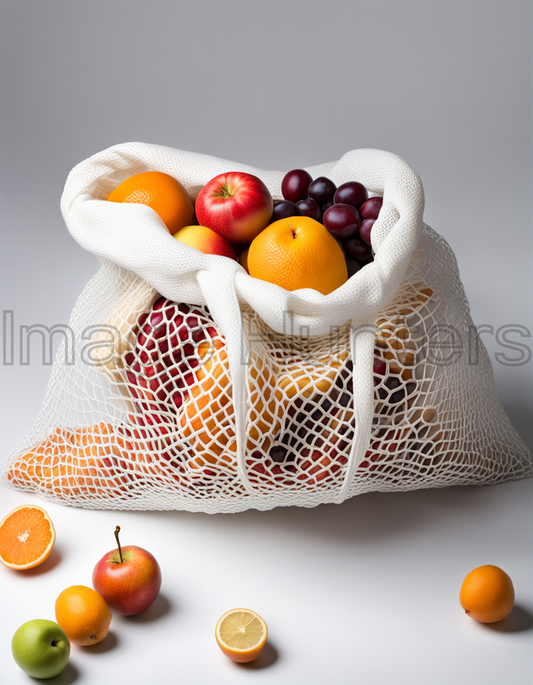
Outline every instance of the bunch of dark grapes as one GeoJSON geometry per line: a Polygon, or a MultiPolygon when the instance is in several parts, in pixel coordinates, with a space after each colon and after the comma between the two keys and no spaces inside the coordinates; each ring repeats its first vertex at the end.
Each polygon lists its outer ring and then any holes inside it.
{"type": "Polygon", "coordinates": [[[271,222],[294,216],[308,216],[322,223],[337,240],[345,256],[349,278],[363,266],[374,260],[371,245],[371,232],[384,200],[380,197],[369,198],[367,190],[361,183],[354,181],[347,182],[338,187],[328,178],[320,177],[313,180],[309,173],[301,169],[295,169],[286,174],[282,182],[282,193],[284,200],[275,203],[271,222]]]}

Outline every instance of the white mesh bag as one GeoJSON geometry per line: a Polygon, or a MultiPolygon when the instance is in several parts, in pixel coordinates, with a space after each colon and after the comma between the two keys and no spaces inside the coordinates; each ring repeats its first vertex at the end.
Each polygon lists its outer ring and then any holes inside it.
{"type": "Polygon", "coordinates": [[[420,179],[402,159],[390,153],[367,149],[348,152],[337,162],[307,169],[313,177],[326,175],[338,185],[356,179],[374,195],[383,195],[384,204],[371,235],[374,260],[328,296],[309,289],[292,292],[251,277],[235,261],[199,252],[173,239],[155,211],[141,204],[119,204],[104,201],[114,187],[131,174],[154,169],[177,177],[194,199],[212,176],[235,169],[260,176],[276,200],[281,198],[282,172],[269,172],[212,157],[148,144],[129,143],[107,149],[76,166],[68,177],[62,200],[62,213],[73,237],[100,260],[100,270],[83,291],[72,313],[70,331],[57,354],[43,406],[32,431],[2,467],[2,481],[18,489],[39,491],[45,498],[87,508],[124,509],[179,509],[212,513],[336,502],[364,492],[490,483],[532,475],[532,459],[498,402],[490,361],[472,322],[453,253],[445,241],[422,222],[424,198],[420,179]]]}

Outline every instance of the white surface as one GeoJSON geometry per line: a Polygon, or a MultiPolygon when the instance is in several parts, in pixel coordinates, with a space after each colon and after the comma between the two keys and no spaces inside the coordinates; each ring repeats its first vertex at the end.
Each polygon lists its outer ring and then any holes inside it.
{"type": "MultiPolygon", "coordinates": [[[[56,550],[40,569],[21,573],[0,567],[0,657],[2,683],[17,685],[30,682],[10,657],[10,638],[20,624],[34,618],[53,618],[56,595],[71,584],[91,585],[91,570],[103,554],[114,547],[113,527],[120,524],[123,544],[135,544],[150,550],[161,564],[163,579],[161,596],[145,614],[127,618],[114,615],[109,636],[99,645],[87,648],[73,646],[68,668],[49,685],[125,682],[138,685],[150,682],[175,683],[331,683],[469,685],[527,684],[532,681],[533,589],[533,534],[529,523],[533,518],[532,480],[494,486],[420,491],[409,493],[364,495],[339,505],[323,505],[314,509],[290,509],[215,516],[181,513],[92,512],[43,503],[57,526],[56,550]],[[457,599],[462,580],[471,569],[490,562],[507,570],[515,585],[516,608],[508,619],[494,627],[477,624],[464,614],[457,599]],[[220,653],[214,638],[215,622],[227,609],[239,606],[252,608],[263,616],[269,627],[269,645],[254,666],[236,666],[220,653]]],[[[24,502],[44,503],[38,497],[1,490],[1,513],[24,502]]]]}

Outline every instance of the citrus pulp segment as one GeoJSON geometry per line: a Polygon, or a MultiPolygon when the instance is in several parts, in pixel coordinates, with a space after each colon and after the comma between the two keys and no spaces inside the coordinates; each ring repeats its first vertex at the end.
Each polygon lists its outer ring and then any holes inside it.
{"type": "Polygon", "coordinates": [[[24,570],[32,568],[44,562],[48,557],[53,547],[56,535],[52,521],[45,510],[35,505],[22,505],[10,512],[0,523],[0,561],[9,567],[18,570],[24,570]]]}

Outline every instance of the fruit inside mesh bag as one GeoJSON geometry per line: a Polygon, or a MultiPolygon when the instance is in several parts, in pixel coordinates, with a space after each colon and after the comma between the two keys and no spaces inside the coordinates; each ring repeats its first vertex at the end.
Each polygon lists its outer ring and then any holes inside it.
{"type": "MultiPolygon", "coordinates": [[[[104,422],[77,430],[58,429],[31,452],[19,456],[8,477],[19,485],[29,478],[41,491],[79,498],[110,494],[124,499],[156,485],[188,490],[237,481],[235,419],[226,345],[206,307],[181,305],[143,290],[111,316],[112,323],[127,339],[127,344],[114,345],[114,358],[99,367],[123,395],[130,397],[128,421],[115,426],[104,422]]],[[[256,317],[253,323],[260,342],[252,345],[248,368],[248,408],[246,442],[246,465],[250,483],[264,491],[283,488],[291,489],[340,488],[354,437],[352,363],[349,357],[349,326],[340,327],[332,335],[309,340],[276,334],[256,317]]],[[[399,453],[431,457],[442,435],[434,408],[417,407],[417,384],[413,372],[417,348],[409,333],[409,318],[431,295],[431,289],[417,283],[395,316],[382,316],[378,321],[374,361],[375,415],[371,442],[354,478],[374,477],[389,473],[399,453]]]]}
{"type": "MultiPolygon", "coordinates": [[[[335,332],[336,339],[321,339],[311,350],[312,342],[277,335],[256,321],[263,334],[262,342],[252,346],[248,369],[248,405],[246,448],[246,463],[251,483],[265,488],[339,486],[343,476],[342,467],[347,464],[354,435],[352,364],[346,351],[349,347],[348,325],[335,332]]],[[[184,478],[199,480],[236,472],[236,445],[231,383],[225,344],[206,308],[177,304],[161,298],[139,319],[132,351],[124,356],[129,391],[136,400],[139,411],[131,418],[137,424],[177,436],[187,447],[179,461],[184,478]]],[[[411,423],[406,425],[405,417],[414,404],[416,385],[412,371],[415,358],[415,347],[402,319],[383,318],[379,321],[374,370],[377,424],[367,455],[359,468],[369,474],[384,467],[413,436],[411,423]]],[[[432,291],[415,292],[414,303],[418,305],[427,300],[432,291]]]]}
{"type": "MultiPolygon", "coordinates": [[[[125,355],[125,369],[129,391],[135,399],[138,410],[131,418],[136,425],[158,429],[165,434],[173,434],[188,445],[187,456],[183,462],[183,470],[190,477],[216,476],[218,470],[234,473],[236,468],[236,445],[232,391],[225,342],[215,326],[206,308],[186,306],[159,297],[150,310],[139,318],[132,350],[125,355]]],[[[290,406],[293,399],[309,397],[312,393],[325,394],[333,387],[339,362],[330,357],[317,367],[297,359],[275,359],[264,350],[252,350],[248,373],[249,393],[249,411],[246,449],[255,458],[259,455],[268,457],[269,453],[280,454],[272,444],[281,438],[287,417],[294,417],[294,407],[290,406]]]]}
{"type": "MultiPolygon", "coordinates": [[[[21,483],[28,478],[44,492],[62,491],[67,497],[92,498],[111,493],[118,498],[131,497],[155,485],[188,489],[237,480],[235,421],[226,346],[206,307],[178,304],[160,296],[148,309],[131,320],[128,345],[115,347],[116,359],[100,368],[118,388],[132,399],[128,422],[115,426],[105,422],[77,430],[58,429],[31,452],[21,455],[11,471],[11,480],[21,483]]],[[[252,346],[248,368],[248,408],[246,442],[246,465],[251,483],[263,490],[289,488],[314,490],[317,486],[337,488],[341,485],[354,435],[352,363],[348,356],[349,326],[340,327],[332,336],[309,341],[275,334],[256,318],[254,323],[262,341],[252,346]]],[[[354,477],[374,477],[387,471],[400,450],[420,450],[428,456],[440,435],[435,410],[415,407],[416,381],[412,375],[417,346],[410,340],[405,318],[383,317],[378,321],[374,368],[375,402],[375,426],[369,448],[354,477]]],[[[406,315],[431,296],[431,290],[418,287],[402,311],[406,315]]]]}

